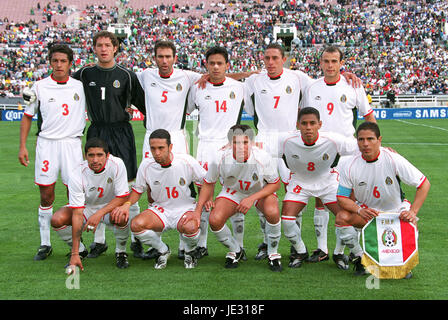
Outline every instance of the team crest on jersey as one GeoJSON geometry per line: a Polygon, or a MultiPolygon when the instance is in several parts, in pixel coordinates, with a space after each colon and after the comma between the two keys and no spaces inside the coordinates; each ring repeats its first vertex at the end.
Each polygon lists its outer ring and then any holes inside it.
{"type": "Polygon", "coordinates": [[[107,180],[107,183],[110,184],[113,182],[113,181],[111,177],[110,176],[107,180]]]}
{"type": "Polygon", "coordinates": [[[75,101],[79,101],[80,97],[79,96],[77,93],[75,93],[73,98],[74,98],[75,101]]]}
{"type": "Polygon", "coordinates": [[[185,179],[181,177],[179,181],[179,184],[182,186],[184,186],[186,183],[185,179]]]}
{"type": "Polygon", "coordinates": [[[392,185],[393,184],[393,180],[389,177],[387,177],[385,181],[386,185],[392,185]]]}
{"type": "Polygon", "coordinates": [[[235,99],[235,94],[232,90],[229,96],[230,98],[231,99],[235,99]]]}
{"type": "Polygon", "coordinates": [[[343,94],[340,99],[341,102],[345,103],[347,100],[347,98],[345,94],[343,94]]]}
{"type": "Polygon", "coordinates": [[[182,86],[179,82],[176,87],[177,92],[178,91],[182,91],[182,86]]]}
{"type": "Polygon", "coordinates": [[[255,172],[252,177],[252,178],[254,181],[258,181],[258,176],[255,172]]]}
{"type": "Polygon", "coordinates": [[[323,160],[325,161],[329,159],[329,155],[326,153],[324,153],[322,159],[323,160]]]}
{"type": "Polygon", "coordinates": [[[292,88],[288,85],[286,88],[286,92],[287,94],[291,94],[292,92],[292,88]]]}
{"type": "Polygon", "coordinates": [[[120,85],[121,85],[119,81],[117,80],[116,79],[113,83],[113,87],[118,89],[119,87],[120,89],[120,85]]]}

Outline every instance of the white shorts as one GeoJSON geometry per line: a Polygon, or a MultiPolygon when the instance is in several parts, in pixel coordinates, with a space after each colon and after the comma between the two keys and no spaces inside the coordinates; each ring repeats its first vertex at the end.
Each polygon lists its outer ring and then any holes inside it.
{"type": "Polygon", "coordinates": [[[275,159],[277,159],[277,166],[280,178],[281,178],[282,182],[286,184],[290,177],[290,171],[287,167],[283,159],[279,158],[279,139],[280,135],[284,135],[284,133],[273,131],[275,132],[270,132],[260,133],[256,136],[255,141],[257,147],[267,152],[275,159]]]}
{"type": "Polygon", "coordinates": [[[35,177],[35,184],[43,186],[48,186],[53,184],[57,181],[59,172],[61,173],[61,180],[66,186],[68,183],[70,174],[76,167],[82,163],[83,159],[82,145],[81,138],[67,138],[58,140],[54,140],[38,137],[36,144],[35,177]]]}
{"type": "MultiPolygon", "coordinates": [[[[209,163],[216,163],[219,161],[218,156],[218,151],[224,147],[228,143],[228,139],[224,139],[224,140],[202,141],[200,139],[197,150],[196,158],[203,168],[208,171],[209,163]]],[[[202,184],[194,183],[199,186],[202,184]]]]}
{"type": "Polygon", "coordinates": [[[163,225],[163,231],[171,230],[174,229],[178,230],[178,224],[181,219],[185,213],[189,212],[194,210],[196,206],[196,203],[191,203],[193,204],[189,205],[174,209],[176,210],[163,208],[155,203],[149,206],[148,210],[155,214],[161,221],[163,225]]]}
{"type": "MultiPolygon", "coordinates": [[[[97,208],[85,207],[83,211],[83,218],[84,218],[83,222],[83,226],[84,226],[88,219],[95,213],[96,213],[99,208],[97,208]]],[[[106,225],[107,226],[114,226],[114,224],[110,222],[110,215],[108,212],[107,214],[103,216],[102,223],[103,221],[106,225]]],[[[127,225],[124,227],[122,228],[124,229],[130,225],[128,222],[127,225]]]]}
{"type": "Polygon", "coordinates": [[[283,201],[290,202],[294,202],[301,203],[307,205],[309,198],[320,198],[324,205],[333,204],[338,202],[336,197],[338,186],[338,180],[337,182],[338,173],[336,172],[331,175],[333,179],[324,185],[323,185],[321,189],[311,190],[301,187],[299,182],[295,180],[290,180],[287,186],[287,191],[283,201]]]}
{"type": "MultiPolygon", "coordinates": [[[[189,144],[188,144],[184,130],[176,130],[178,131],[174,131],[170,132],[171,140],[172,145],[173,143],[173,147],[172,152],[175,153],[189,154],[189,144]]],[[[142,153],[144,159],[152,156],[149,143],[149,139],[150,135],[152,132],[147,131],[144,138],[142,153]]]]}
{"type": "MultiPolygon", "coordinates": [[[[241,201],[251,195],[247,194],[244,194],[236,190],[231,189],[224,186],[223,186],[221,191],[216,198],[217,199],[221,198],[226,199],[232,202],[237,205],[239,205],[241,201]]],[[[257,205],[259,200],[257,200],[254,204],[255,207],[257,205]]],[[[276,193],[273,195],[277,197],[276,193]]]]}

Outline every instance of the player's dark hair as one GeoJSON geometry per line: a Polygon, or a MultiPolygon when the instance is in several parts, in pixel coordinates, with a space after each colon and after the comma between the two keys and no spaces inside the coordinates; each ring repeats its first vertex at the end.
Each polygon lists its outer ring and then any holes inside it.
{"type": "Polygon", "coordinates": [[[206,61],[208,61],[209,56],[213,55],[218,54],[222,55],[224,58],[226,63],[230,62],[229,61],[228,53],[226,49],[223,47],[218,46],[214,46],[214,47],[209,48],[206,53],[206,61]]]}
{"type": "Polygon", "coordinates": [[[283,46],[277,43],[273,43],[269,44],[266,48],[266,50],[269,49],[278,49],[280,51],[282,58],[285,56],[285,50],[283,46]]]}
{"type": "MultiPolygon", "coordinates": [[[[93,45],[95,48],[98,39],[101,38],[108,38],[110,39],[113,46],[119,48],[120,44],[118,39],[114,33],[104,30],[95,34],[93,38],[93,45]]],[[[115,56],[118,52],[118,49],[115,53],[115,56]]]]}
{"type": "Polygon", "coordinates": [[[103,140],[97,137],[92,137],[94,138],[90,138],[86,143],[84,147],[85,154],[87,154],[88,150],[91,148],[101,148],[107,155],[109,152],[109,148],[107,143],[103,140]]]}
{"type": "Polygon", "coordinates": [[[378,138],[381,136],[379,126],[375,123],[366,121],[359,125],[356,131],[356,136],[358,137],[359,130],[360,131],[365,130],[369,130],[375,133],[376,138],[378,138]]]}
{"type": "Polygon", "coordinates": [[[171,144],[171,138],[170,134],[167,130],[163,129],[155,129],[151,134],[149,138],[149,140],[154,139],[166,139],[168,146],[172,145],[171,144]]]}
{"type": "Polygon", "coordinates": [[[339,54],[339,61],[342,61],[344,57],[344,55],[341,49],[338,47],[332,45],[324,48],[322,52],[320,57],[322,58],[323,54],[327,52],[329,53],[333,53],[338,52],[339,54]]]}
{"type": "Polygon", "coordinates": [[[171,49],[174,57],[176,56],[176,48],[173,42],[165,40],[157,40],[154,47],[154,55],[157,56],[157,50],[160,48],[164,48],[171,49]]]}
{"type": "Polygon", "coordinates": [[[68,59],[70,62],[70,64],[73,60],[73,55],[74,57],[73,51],[68,45],[64,44],[51,44],[49,48],[48,58],[51,62],[52,57],[54,53],[62,53],[66,54],[68,59]]]}
{"type": "Polygon", "coordinates": [[[320,114],[318,110],[312,107],[306,107],[299,110],[298,117],[297,121],[301,121],[300,120],[303,115],[311,114],[314,114],[317,118],[318,121],[320,121],[320,114]]]}
{"type": "Polygon", "coordinates": [[[228,140],[231,144],[233,141],[233,137],[236,136],[242,136],[240,135],[248,136],[249,140],[252,141],[254,140],[254,135],[255,137],[254,131],[249,125],[241,124],[237,124],[232,126],[229,130],[227,135],[228,139],[228,140]]]}

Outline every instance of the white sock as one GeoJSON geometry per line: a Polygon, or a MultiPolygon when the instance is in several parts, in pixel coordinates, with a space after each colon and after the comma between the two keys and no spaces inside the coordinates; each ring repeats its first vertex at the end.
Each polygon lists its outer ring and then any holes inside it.
{"type": "Polygon", "coordinates": [[[358,241],[357,234],[357,232],[353,226],[340,226],[336,225],[336,232],[337,236],[341,239],[342,243],[346,245],[355,256],[362,256],[363,252],[363,251],[358,241]]]}
{"type": "Polygon", "coordinates": [[[302,224],[302,218],[304,210],[302,210],[298,215],[296,218],[296,223],[301,230],[302,224]]]}
{"type": "Polygon", "coordinates": [[[181,236],[185,245],[185,252],[187,253],[193,251],[197,246],[201,231],[202,230],[198,230],[196,233],[192,234],[186,234],[182,233],[181,236]]]}
{"type": "Polygon", "coordinates": [[[38,213],[38,218],[40,233],[41,241],[41,245],[50,246],[51,246],[50,238],[50,234],[51,220],[53,212],[53,206],[45,207],[39,206],[38,213]]]}
{"type": "Polygon", "coordinates": [[[232,225],[233,235],[236,240],[241,248],[244,248],[244,229],[245,215],[241,213],[235,213],[234,215],[230,217],[230,220],[232,225]]]}
{"type": "Polygon", "coordinates": [[[299,227],[296,222],[296,218],[295,217],[287,216],[283,216],[282,219],[282,223],[285,236],[291,243],[298,253],[304,253],[306,252],[306,248],[304,243],[301,238],[301,231],[299,227]]]}
{"type": "Polygon", "coordinates": [[[209,218],[210,212],[204,209],[201,214],[200,231],[199,238],[197,246],[207,248],[208,229],[209,225],[209,218]]]}
{"type": "Polygon", "coordinates": [[[238,252],[240,251],[240,247],[235,238],[233,237],[231,232],[228,226],[225,224],[223,228],[221,230],[215,231],[211,230],[216,236],[219,242],[220,242],[232,252],[238,252]]]}
{"type": "Polygon", "coordinates": [[[105,237],[106,225],[104,222],[100,222],[97,227],[94,234],[94,242],[97,243],[105,244],[106,240],[105,237]]]}
{"type": "Polygon", "coordinates": [[[129,223],[124,227],[120,227],[116,225],[113,226],[113,231],[115,236],[116,242],[116,248],[115,252],[118,253],[122,252],[126,252],[126,249],[127,241],[129,237],[130,230],[129,223]]]}
{"type": "MultiPolygon", "coordinates": [[[[53,228],[53,229],[69,247],[72,247],[72,226],[70,225],[65,225],[59,228],[53,228]]],[[[79,252],[81,252],[85,250],[85,248],[84,244],[80,241],[79,248],[79,252]]]]}
{"type": "Polygon", "coordinates": [[[267,220],[266,222],[266,226],[265,230],[267,235],[268,240],[267,244],[268,246],[268,250],[267,251],[269,257],[270,255],[278,252],[278,248],[281,235],[281,224],[280,220],[277,224],[270,224],[267,220]]]}
{"type": "MultiPolygon", "coordinates": [[[[134,218],[139,214],[140,214],[140,208],[138,202],[137,202],[130,206],[129,211],[129,220],[128,224],[130,225],[130,221],[134,218]]],[[[135,236],[131,231],[131,242],[135,242],[135,236]]]]}
{"type": "Polygon", "coordinates": [[[161,240],[161,233],[156,232],[152,230],[146,230],[140,233],[136,234],[135,233],[135,237],[140,240],[143,244],[148,245],[154,248],[159,251],[159,252],[164,253],[168,250],[168,246],[161,240]]]}
{"type": "Polygon", "coordinates": [[[256,206],[255,209],[259,217],[260,226],[263,236],[263,243],[266,243],[267,245],[267,240],[266,231],[265,233],[266,220],[264,216],[264,213],[260,211],[256,206]]]}
{"type": "Polygon", "coordinates": [[[317,241],[317,248],[321,249],[323,252],[328,253],[327,240],[327,236],[329,216],[329,212],[324,209],[321,209],[315,208],[314,213],[314,224],[317,241]]]}

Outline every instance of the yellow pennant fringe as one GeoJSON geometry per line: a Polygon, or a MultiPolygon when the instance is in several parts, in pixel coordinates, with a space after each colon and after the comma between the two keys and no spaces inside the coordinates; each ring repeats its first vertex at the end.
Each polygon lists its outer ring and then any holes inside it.
{"type": "Polygon", "coordinates": [[[377,278],[382,279],[403,279],[414,267],[418,265],[419,261],[418,250],[408,261],[407,263],[401,266],[380,266],[366,254],[363,255],[361,260],[367,271],[373,275],[377,278]]]}

